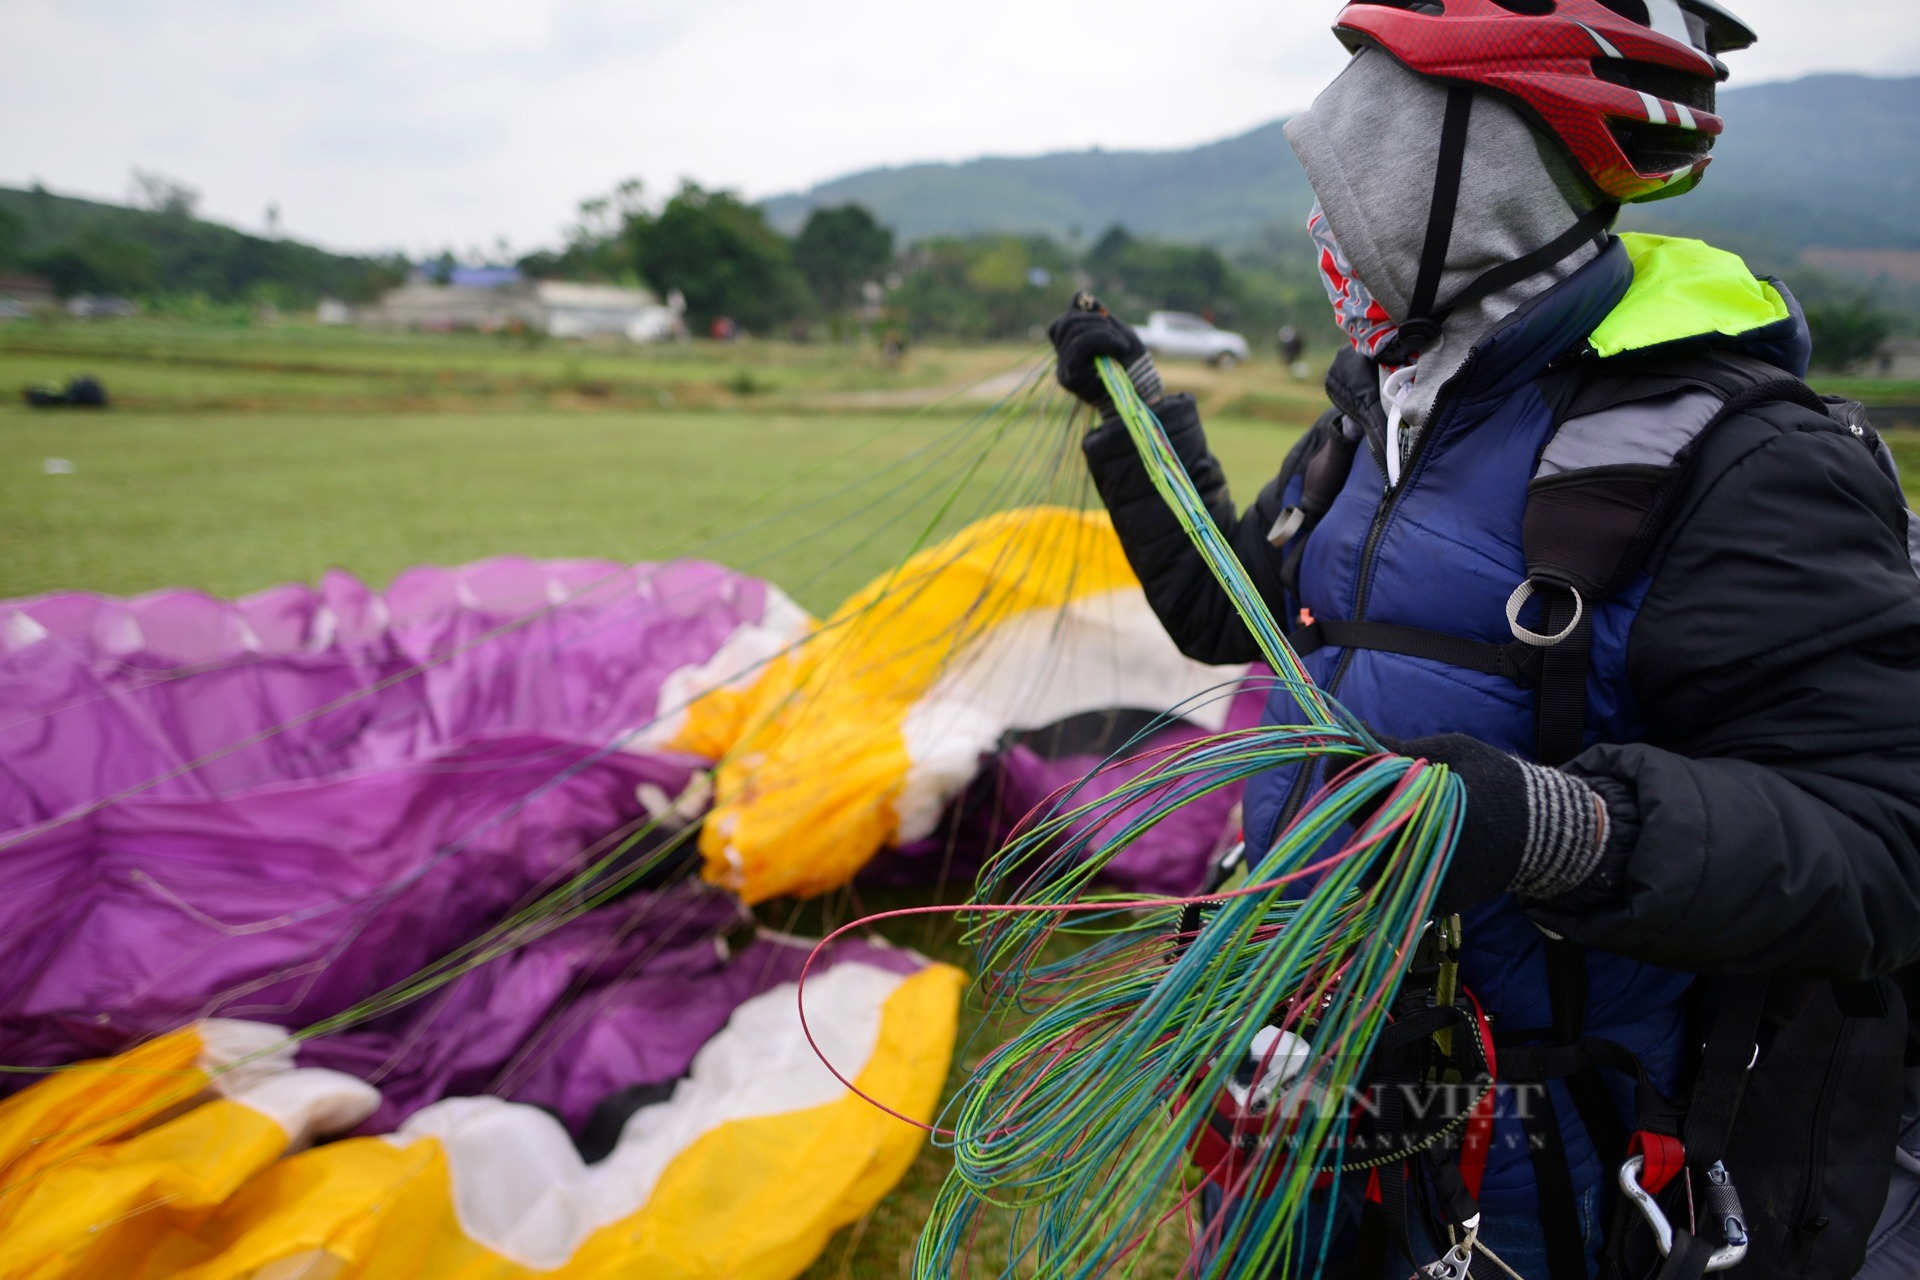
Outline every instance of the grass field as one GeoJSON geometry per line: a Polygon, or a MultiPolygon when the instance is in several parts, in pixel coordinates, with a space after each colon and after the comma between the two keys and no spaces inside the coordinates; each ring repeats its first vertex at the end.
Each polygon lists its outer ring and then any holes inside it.
{"type": "MultiPolygon", "coordinates": [[[[71,588],[127,593],[177,584],[233,595],[339,566],[381,584],[406,565],[508,554],[646,559],[701,552],[717,537],[778,512],[815,503],[818,521],[854,521],[873,474],[962,431],[1040,354],[1012,347],[914,352],[896,369],[867,354],[817,347],[533,350],[478,336],[372,336],[343,331],[174,331],[157,325],[101,328],[0,329],[0,388],[91,372],[104,379],[117,403],[107,413],[30,411],[10,395],[0,409],[0,597],[71,588]],[[592,377],[608,394],[582,396],[575,375],[592,377]],[[72,473],[48,474],[47,459],[70,462],[72,473]]],[[[793,548],[797,530],[787,527],[713,547],[705,553],[776,580],[819,612],[898,559],[902,543],[884,531],[852,555],[814,543],[793,548]]],[[[1275,373],[1195,371],[1211,399],[1256,401],[1268,420],[1226,416],[1214,428],[1219,451],[1250,490],[1272,471],[1295,432],[1274,407],[1295,404],[1294,423],[1311,416],[1309,393],[1275,373]]],[[[981,476],[980,497],[1012,462],[1010,448],[981,476]]]]}
{"type": "MultiPolygon", "coordinates": [[[[929,348],[890,366],[869,350],[759,343],[643,349],[549,345],[470,335],[384,335],[306,328],[216,328],[132,322],[0,326],[0,598],[73,588],[121,594],[183,584],[230,596],[341,567],[381,585],[408,565],[510,554],[643,560],[697,553],[774,580],[818,614],[901,559],[950,488],[958,491],[943,528],[1018,495],[1042,492],[1087,502],[1075,456],[1057,442],[1005,441],[963,485],[964,461],[983,454],[980,414],[1043,357],[1040,348],[929,348]],[[116,402],[106,413],[26,410],[12,388],[85,372],[102,377],[116,402]]],[[[1211,438],[1242,498],[1252,497],[1320,406],[1316,388],[1261,362],[1224,374],[1195,366],[1169,366],[1168,384],[1200,394],[1211,438]]],[[[946,1161],[929,1149],[894,1196],[834,1240],[810,1277],[902,1275],[946,1161]]],[[[897,940],[962,963],[950,928],[913,926],[897,940]]],[[[857,909],[846,897],[806,910],[802,929],[857,909]]],[[[1920,386],[1868,386],[1892,403],[1920,403],[1920,386]]],[[[991,1028],[956,1066],[955,1083],[989,1045],[991,1028]]],[[[1920,442],[1895,441],[1908,466],[1920,468],[1920,442]]],[[[1147,1258],[1136,1275],[1174,1274],[1147,1258]]],[[[969,1012],[962,1043],[979,1028],[969,1012]]]]}

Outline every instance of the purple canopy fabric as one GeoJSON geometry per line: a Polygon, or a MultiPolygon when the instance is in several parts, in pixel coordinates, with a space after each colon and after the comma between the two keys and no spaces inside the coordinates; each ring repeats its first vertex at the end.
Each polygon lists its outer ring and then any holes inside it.
{"type": "Polygon", "coordinates": [[[179,590],[124,601],[74,593],[0,604],[0,931],[0,1062],[45,1065],[118,1050],[131,1041],[209,1014],[303,1026],[347,1008],[479,935],[507,912],[587,866],[593,850],[646,814],[637,789],[678,796],[705,760],[639,747],[673,675],[709,662],[732,635],[788,603],[760,583],[711,564],[505,561],[409,571],[381,594],[338,572],[315,588],[293,584],[233,603],[179,590]]]}
{"type": "MultiPolygon", "coordinates": [[[[1174,721],[1134,743],[1126,732],[1108,733],[1099,750],[1058,749],[1043,733],[1010,743],[984,761],[981,774],[949,811],[933,836],[890,852],[870,867],[865,880],[894,887],[939,883],[970,885],[982,863],[1029,813],[1047,814],[1059,803],[1070,809],[1099,806],[1070,824],[1070,836],[1092,835],[1098,848],[1102,831],[1113,831],[1147,807],[1142,800],[1128,805],[1099,805],[1117,790],[1146,773],[1170,751],[1206,738],[1210,732],[1188,721],[1174,721]]],[[[1189,801],[1116,856],[1104,869],[1103,878],[1115,887],[1147,894],[1179,895],[1196,891],[1205,879],[1213,856],[1239,839],[1241,786],[1235,783],[1189,801]]],[[[1254,666],[1233,695],[1221,732],[1258,725],[1271,677],[1264,667],[1254,666]]]]}
{"type": "MultiPolygon", "coordinates": [[[[416,568],[379,593],[342,572],[230,602],[183,590],[124,600],[75,593],[0,603],[0,1038],[0,1063],[48,1066],[115,1051],[210,1015],[302,1028],[353,1007],[470,943],[582,871],[712,762],[660,748],[679,702],[742,654],[774,653],[802,615],[777,589],[710,564],[499,559],[454,569],[416,568]]],[[[438,1098],[489,1093],[550,1108],[578,1133],[609,1096],[675,1080],[742,1001],[797,977],[807,946],[759,934],[733,898],[696,884],[623,897],[555,928],[521,929],[497,957],[420,1000],[302,1046],[302,1064],[339,1068],[379,1086],[384,1102],[363,1131],[384,1132],[438,1098]]],[[[943,866],[955,897],[1014,823],[1099,767],[1112,747],[1061,749],[1030,736],[983,760],[983,775],[934,838],[883,861],[876,875],[924,884],[943,866]]],[[[1236,795],[1224,790],[1186,808],[1114,862],[1108,878],[1141,892],[1189,891],[1235,826],[1236,795]]],[[[833,954],[907,972],[921,961],[880,947],[848,942],[833,954]]],[[[1096,799],[1148,766],[1134,759],[1087,780],[1073,802],[1096,799]]],[[[1262,698],[1250,680],[1231,707],[1229,728],[1255,722],[1262,698]]],[[[1192,741],[1203,732],[1184,722],[1159,730],[1149,749],[1192,741]]],[[[32,1078],[0,1078],[0,1092],[32,1078]]]]}
{"type": "MultiPolygon", "coordinates": [[[[600,908],[463,977],[438,994],[359,1029],[318,1039],[301,1048],[300,1065],[339,1069],[378,1086],[383,1105],[361,1128],[368,1133],[390,1132],[418,1108],[444,1097],[488,1094],[546,1107],[578,1134],[602,1101],[621,1092],[676,1081],[739,1004],[778,985],[797,981],[813,942],[764,934],[729,894],[697,885],[684,885],[600,908]]],[[[832,946],[815,969],[852,960],[907,975],[925,963],[908,953],[856,940],[832,946]]]]}

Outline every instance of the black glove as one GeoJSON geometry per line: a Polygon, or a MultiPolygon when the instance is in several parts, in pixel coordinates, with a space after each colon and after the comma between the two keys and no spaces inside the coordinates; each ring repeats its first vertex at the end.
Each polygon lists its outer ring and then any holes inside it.
{"type": "Polygon", "coordinates": [[[1608,808],[1594,788],[1572,774],[1525,761],[1462,734],[1448,734],[1407,741],[1381,740],[1390,752],[1447,766],[1466,786],[1466,809],[1460,841],[1433,908],[1436,916],[1452,915],[1511,892],[1533,899],[1560,898],[1582,887],[1601,865],[1611,831],[1608,808]]]}
{"type": "Polygon", "coordinates": [[[1112,357],[1123,367],[1142,400],[1151,405],[1163,398],[1164,388],[1151,356],[1135,330],[1102,307],[1096,298],[1084,293],[1077,295],[1071,308],[1052,321],[1047,332],[1057,354],[1056,377],[1061,386],[1095,409],[1103,419],[1113,417],[1116,411],[1094,363],[1098,356],[1112,357]]]}

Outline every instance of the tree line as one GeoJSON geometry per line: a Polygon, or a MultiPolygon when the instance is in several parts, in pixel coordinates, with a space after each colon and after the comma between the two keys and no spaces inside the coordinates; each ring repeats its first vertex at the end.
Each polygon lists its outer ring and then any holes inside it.
{"type": "Polygon", "coordinates": [[[663,295],[676,291],[685,297],[689,322],[700,332],[723,316],[754,332],[777,334],[876,327],[924,338],[1025,339],[1057,313],[1076,289],[1092,288],[1121,314],[1137,320],[1154,308],[1190,311],[1257,336],[1288,322],[1309,333],[1330,331],[1325,302],[1304,241],[1256,245],[1231,259],[1217,249],[1136,237],[1118,225],[1078,249],[1049,237],[1002,234],[935,237],[903,246],[869,210],[857,204],[813,209],[796,235],[783,235],[757,207],[732,194],[687,183],[655,210],[635,180],[584,203],[563,248],[526,255],[517,265],[533,277],[644,284],[663,295]]]}
{"type": "MultiPolygon", "coordinates": [[[[1281,323],[1328,344],[1336,340],[1304,231],[1279,226],[1233,252],[1136,236],[1115,225],[1085,245],[1011,234],[934,237],[903,246],[869,210],[857,204],[815,209],[792,237],[770,224],[761,209],[730,193],[687,183],[656,209],[636,179],[583,203],[561,249],[528,254],[517,263],[531,277],[644,284],[663,295],[680,291],[698,333],[724,315],[754,333],[801,336],[878,330],[898,338],[1028,339],[1079,289],[1092,289],[1120,314],[1137,322],[1154,308],[1192,312],[1247,334],[1259,346],[1281,323]]],[[[44,276],[61,296],[111,293],[164,307],[200,300],[306,308],[325,296],[368,302],[408,276],[405,258],[336,255],[300,242],[252,235],[196,217],[197,193],[170,178],[135,171],[137,208],[0,187],[0,272],[25,271],[44,276]]],[[[1810,272],[1794,272],[1823,369],[1858,367],[1898,331],[1910,329],[1920,295],[1892,311],[1878,292],[1810,272]]]]}

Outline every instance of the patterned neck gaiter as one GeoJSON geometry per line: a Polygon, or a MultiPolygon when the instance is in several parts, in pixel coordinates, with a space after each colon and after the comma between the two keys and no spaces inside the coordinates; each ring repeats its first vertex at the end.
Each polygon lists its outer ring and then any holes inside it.
{"type": "Polygon", "coordinates": [[[1308,221],[1308,229],[1318,251],[1318,266],[1338,324],[1348,333],[1352,346],[1371,359],[1394,338],[1399,327],[1356,275],[1333,235],[1320,204],[1316,201],[1308,221]]]}

